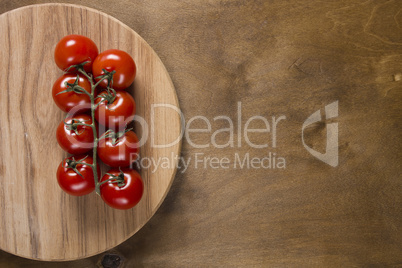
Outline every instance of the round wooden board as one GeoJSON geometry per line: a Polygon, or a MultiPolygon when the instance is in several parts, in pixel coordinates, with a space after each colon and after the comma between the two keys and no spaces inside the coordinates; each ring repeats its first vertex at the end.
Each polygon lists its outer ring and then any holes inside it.
{"type": "Polygon", "coordinates": [[[0,82],[0,215],[0,248],[15,255],[40,260],[71,260],[87,257],[107,250],[126,240],[141,228],[157,210],[171,186],[176,171],[177,157],[180,152],[181,143],[177,142],[166,148],[153,148],[150,138],[155,137],[155,144],[167,144],[175,141],[181,134],[180,115],[172,108],[157,108],[154,113],[153,132],[151,128],[152,104],[168,104],[178,107],[178,101],[174,87],[164,66],[152,48],[134,31],[114,18],[96,10],[80,6],[60,4],[45,4],[25,7],[0,15],[0,31],[2,35],[0,42],[0,63],[3,73],[0,82]],[[116,47],[132,55],[137,64],[137,76],[133,85],[129,90],[133,95],[137,104],[137,115],[141,116],[148,124],[148,128],[135,125],[136,131],[140,138],[148,135],[147,141],[141,148],[141,158],[160,159],[164,157],[170,159],[170,165],[156,170],[142,168],[140,172],[144,180],[145,190],[142,200],[134,209],[122,211],[109,208],[95,193],[82,197],[75,197],[65,194],[58,186],[55,175],[57,166],[66,155],[58,145],[55,136],[56,127],[65,116],[52,101],[51,90],[53,82],[62,74],[53,61],[54,46],[64,36],[72,33],[85,35],[95,41],[100,51],[116,47]]]}

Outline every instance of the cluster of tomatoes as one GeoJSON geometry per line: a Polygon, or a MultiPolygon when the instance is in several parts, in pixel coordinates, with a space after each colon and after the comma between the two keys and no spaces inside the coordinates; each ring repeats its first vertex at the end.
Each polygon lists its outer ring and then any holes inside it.
{"type": "Polygon", "coordinates": [[[67,113],[66,118],[58,125],[56,133],[57,140],[60,147],[71,155],[62,161],[57,170],[57,179],[60,186],[64,191],[72,195],[79,196],[88,194],[95,190],[109,206],[119,209],[129,209],[136,205],[140,200],[143,194],[143,182],[138,172],[130,168],[130,164],[138,158],[139,148],[138,139],[135,133],[126,127],[133,119],[136,107],[133,97],[125,90],[133,83],[136,73],[136,66],[134,61],[128,53],[115,49],[106,50],[99,54],[96,44],[89,38],[79,35],[68,35],[61,39],[55,49],[55,61],[58,67],[65,72],[53,85],[52,94],[54,101],[60,109],[67,113]],[[112,168],[99,179],[101,175],[97,157],[112,168]]]}

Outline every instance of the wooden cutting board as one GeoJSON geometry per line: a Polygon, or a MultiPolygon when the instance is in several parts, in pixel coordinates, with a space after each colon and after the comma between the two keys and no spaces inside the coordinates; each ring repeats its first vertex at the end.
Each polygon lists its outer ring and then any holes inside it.
{"type": "Polygon", "coordinates": [[[152,48],[134,31],[114,18],[96,10],[80,6],[61,4],[45,4],[25,7],[0,15],[0,31],[2,35],[0,42],[0,65],[3,72],[0,83],[0,249],[22,257],[43,260],[69,260],[87,257],[107,250],[126,240],[141,228],[157,210],[169,190],[176,171],[176,156],[180,154],[181,143],[177,142],[166,148],[154,148],[150,142],[153,136],[155,144],[167,144],[175,141],[181,134],[180,116],[173,108],[156,108],[154,115],[155,120],[151,122],[153,104],[168,104],[178,108],[178,101],[174,87],[164,66],[152,48]],[[147,128],[136,124],[136,131],[140,138],[148,135],[148,140],[141,148],[141,157],[151,159],[166,157],[171,160],[170,165],[156,170],[144,168],[140,170],[145,186],[145,192],[141,201],[134,209],[122,211],[109,208],[95,193],[82,197],[75,197],[65,194],[58,186],[55,175],[57,167],[66,155],[58,145],[55,136],[56,127],[65,116],[52,101],[51,90],[53,83],[62,73],[53,62],[54,45],[64,36],[72,33],[85,35],[93,40],[98,46],[100,51],[116,48],[126,51],[132,55],[137,65],[137,76],[133,85],[129,90],[133,95],[137,104],[137,115],[141,116],[148,124],[147,128]]]}

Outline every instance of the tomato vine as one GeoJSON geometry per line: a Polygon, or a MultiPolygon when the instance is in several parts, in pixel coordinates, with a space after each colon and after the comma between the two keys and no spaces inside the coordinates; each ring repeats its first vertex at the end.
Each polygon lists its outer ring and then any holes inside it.
{"type": "MultiPolygon", "coordinates": [[[[77,173],[78,175],[82,176],[75,168],[78,164],[90,166],[93,170],[95,185],[95,192],[100,196],[100,186],[105,183],[105,181],[99,183],[99,175],[97,169],[97,153],[98,143],[100,139],[116,135],[112,130],[108,130],[105,134],[98,138],[97,130],[95,122],[95,109],[104,101],[112,104],[116,96],[116,91],[111,86],[113,82],[113,76],[116,71],[109,72],[103,69],[104,74],[96,78],[98,81],[94,84],[94,77],[86,72],[84,68],[85,64],[90,63],[87,61],[79,64],[70,66],[66,71],[67,72],[73,68],[86,77],[90,83],[91,87],[91,93],[87,92],[85,89],[78,85],[79,79],[78,73],[75,83],[64,83],[67,89],[57,94],[60,94],[73,91],[78,94],[86,94],[89,96],[91,103],[91,112],[92,124],[87,124],[83,121],[77,121],[73,119],[70,124],[64,121],[64,124],[68,126],[69,129],[73,131],[78,135],[80,134],[77,130],[77,126],[87,126],[92,128],[94,138],[93,141],[93,161],[92,165],[81,160],[71,160],[67,163],[69,168],[73,168],[77,173]],[[97,97],[96,96],[96,88],[105,78],[107,81],[107,94],[97,97]],[[102,101],[95,104],[96,98],[101,98],[102,101]]],[[[113,177],[106,182],[108,182],[117,183],[119,187],[125,186],[124,179],[120,177],[123,175],[115,176],[108,174],[113,177]]],[[[70,114],[66,114],[66,118],[70,116],[70,114]]]]}
{"type": "Polygon", "coordinates": [[[86,195],[94,191],[99,195],[107,205],[117,209],[128,209],[134,207],[141,199],[144,188],[142,179],[140,174],[128,166],[137,159],[140,148],[138,138],[132,129],[127,129],[127,124],[134,119],[136,104],[134,99],[126,90],[134,81],[136,73],[136,65],[133,59],[127,52],[116,49],[109,49],[99,54],[96,44],[87,37],[73,34],[63,37],[57,44],[55,48],[55,61],[58,67],[66,73],[55,81],[52,90],[53,99],[58,107],[67,114],[64,120],[59,123],[56,132],[57,141],[63,150],[73,155],[63,160],[58,167],[56,174],[59,185],[66,193],[76,196],[86,195]],[[99,160],[112,168],[102,176],[99,166],[99,160]],[[107,131],[100,136],[98,126],[104,127],[107,131]],[[98,92],[99,87],[102,91],[98,92]]]}

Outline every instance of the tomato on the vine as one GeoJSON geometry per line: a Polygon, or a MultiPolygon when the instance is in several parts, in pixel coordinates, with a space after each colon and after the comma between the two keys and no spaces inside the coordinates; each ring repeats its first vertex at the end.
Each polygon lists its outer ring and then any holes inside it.
{"type": "Polygon", "coordinates": [[[62,92],[68,89],[67,88],[66,83],[74,85],[75,84],[85,90],[90,94],[91,92],[91,84],[85,76],[81,75],[78,76],[78,82],[77,79],[77,75],[69,73],[66,73],[57,79],[52,88],[52,93],[53,99],[59,108],[63,111],[69,113],[73,108],[75,112],[76,111],[86,111],[91,109],[91,102],[90,98],[87,94],[83,93],[77,93],[73,91],[66,92],[62,92]]]}
{"type": "MultiPolygon", "coordinates": [[[[122,90],[128,88],[133,82],[135,78],[136,72],[136,66],[134,61],[130,55],[126,52],[116,49],[111,49],[103,52],[98,55],[94,61],[93,66],[93,74],[96,81],[100,80],[96,78],[105,74],[104,69],[108,72],[115,71],[113,78],[112,88],[118,90],[122,90]]],[[[99,83],[101,87],[105,88],[108,86],[108,82],[106,79],[99,83]]]]}
{"type": "MultiPolygon", "coordinates": [[[[79,155],[75,156],[72,156],[65,159],[61,162],[57,170],[57,178],[59,186],[67,193],[71,195],[80,196],[88,194],[92,192],[95,188],[95,184],[93,171],[91,166],[79,163],[75,163],[75,161],[79,161],[84,163],[93,164],[93,157],[86,155],[79,155]]],[[[97,171],[100,175],[100,168],[97,164],[97,171]]]]}
{"type": "Polygon", "coordinates": [[[80,123],[92,124],[92,118],[85,114],[69,117],[61,122],[57,128],[56,135],[58,143],[62,149],[71,154],[82,154],[92,150],[93,146],[94,138],[93,130],[90,126],[76,125],[80,123]]]}
{"type": "MultiPolygon", "coordinates": [[[[61,70],[65,71],[71,66],[80,64],[84,62],[88,61],[90,62],[84,65],[84,69],[87,73],[92,71],[92,65],[95,59],[98,55],[98,49],[96,45],[92,40],[85,36],[72,34],[64,37],[58,42],[56,46],[54,55],[55,61],[57,65],[61,70]]],[[[70,72],[77,71],[74,67],[73,69],[69,70],[70,72]]]]}
{"type": "Polygon", "coordinates": [[[85,36],[72,34],[64,37],[57,43],[54,52],[54,59],[58,67],[66,73],[56,80],[52,89],[52,96],[57,106],[69,115],[58,126],[56,132],[57,141],[61,148],[74,156],[68,157],[61,162],[57,170],[57,179],[60,186],[67,193],[77,196],[85,195],[95,190],[108,205],[117,209],[128,209],[134,207],[141,200],[144,190],[144,185],[140,174],[128,166],[139,157],[139,140],[135,133],[126,127],[134,118],[136,107],[135,99],[125,90],[133,83],[136,75],[136,65],[132,57],[126,52],[116,49],[107,50],[99,54],[99,50],[94,42],[85,36]],[[106,164],[113,168],[103,176],[100,182],[101,172],[98,163],[98,156],[106,164]],[[95,88],[99,86],[103,91],[98,95],[95,88]],[[108,130],[99,138],[98,132],[108,130]],[[94,155],[92,157],[87,154],[91,151],[94,155]]]}
{"type": "MultiPolygon", "coordinates": [[[[108,128],[115,129],[120,129],[124,127],[129,121],[133,120],[134,114],[135,116],[136,106],[135,102],[133,98],[128,92],[124,91],[117,91],[114,100],[110,100],[110,102],[101,98],[97,98],[95,102],[97,104],[101,102],[95,111],[95,118],[98,123],[108,128]]],[[[104,96],[111,97],[105,90],[98,95],[98,97],[104,96]]]]}
{"type": "Polygon", "coordinates": [[[138,158],[139,152],[140,150],[138,137],[132,130],[120,133],[114,133],[114,135],[104,138],[100,139],[98,146],[98,155],[101,160],[106,164],[112,167],[127,167],[134,161],[138,158]]]}
{"type": "Polygon", "coordinates": [[[141,200],[143,193],[144,188],[142,180],[140,174],[136,171],[128,168],[124,168],[120,170],[115,168],[108,171],[101,179],[101,183],[107,180],[113,179],[100,185],[100,189],[101,197],[107,205],[117,209],[129,209],[135,206],[141,200]],[[116,177],[116,179],[107,174],[110,174],[116,177]],[[122,181],[118,183],[119,179],[122,181]]]}

